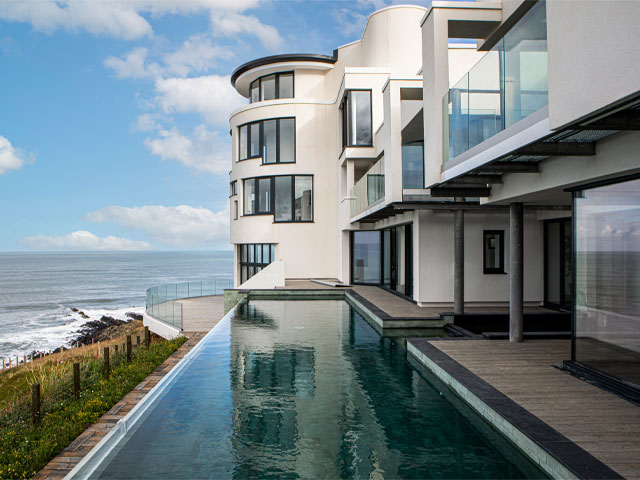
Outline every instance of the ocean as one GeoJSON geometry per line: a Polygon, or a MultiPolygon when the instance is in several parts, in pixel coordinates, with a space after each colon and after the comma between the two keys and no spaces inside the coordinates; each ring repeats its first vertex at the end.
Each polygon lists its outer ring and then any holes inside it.
{"type": "Polygon", "coordinates": [[[233,278],[233,251],[181,252],[166,252],[26,253],[0,253],[0,358],[22,356],[35,350],[45,351],[69,344],[74,334],[87,322],[100,319],[104,314],[123,320],[127,312],[143,313],[145,305],[145,292],[147,288],[165,283],[233,278]],[[90,317],[85,320],[73,307],[90,317]]]}

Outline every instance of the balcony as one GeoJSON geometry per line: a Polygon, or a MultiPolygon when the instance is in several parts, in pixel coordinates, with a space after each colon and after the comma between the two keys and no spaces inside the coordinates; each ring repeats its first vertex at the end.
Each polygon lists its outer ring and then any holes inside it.
{"type": "Polygon", "coordinates": [[[547,47],[546,32],[546,17],[545,2],[539,2],[516,23],[512,29],[457,83],[451,88],[443,98],[444,163],[448,162],[547,105],[548,101],[547,47]]]}
{"type": "Polygon", "coordinates": [[[352,199],[351,208],[351,218],[365,211],[373,205],[384,201],[385,191],[384,156],[370,167],[365,173],[354,185],[351,189],[350,194],[352,199]]]}

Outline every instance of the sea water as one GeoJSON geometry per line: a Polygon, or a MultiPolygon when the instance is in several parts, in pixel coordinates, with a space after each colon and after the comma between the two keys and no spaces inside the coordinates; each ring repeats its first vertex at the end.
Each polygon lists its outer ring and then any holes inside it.
{"type": "Polygon", "coordinates": [[[106,315],[125,320],[127,312],[143,313],[146,289],[156,285],[176,282],[231,278],[233,273],[233,255],[232,251],[180,252],[166,252],[28,253],[0,253],[0,358],[25,355],[33,351],[43,351],[69,344],[75,333],[86,323],[106,315]],[[90,318],[82,318],[81,311],[90,318]]]}

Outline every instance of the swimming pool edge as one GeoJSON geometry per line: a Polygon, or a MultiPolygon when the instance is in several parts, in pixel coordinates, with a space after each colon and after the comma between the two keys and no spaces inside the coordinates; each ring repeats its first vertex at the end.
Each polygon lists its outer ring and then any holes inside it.
{"type": "Polygon", "coordinates": [[[168,385],[193,359],[194,355],[204,347],[205,340],[230,318],[231,318],[242,301],[236,304],[228,313],[224,315],[210,331],[157,383],[132,409],[124,418],[120,419],[112,429],[82,459],[73,469],[64,476],[62,480],[81,480],[88,479],[95,471],[118,443],[143,415],[168,385]]]}

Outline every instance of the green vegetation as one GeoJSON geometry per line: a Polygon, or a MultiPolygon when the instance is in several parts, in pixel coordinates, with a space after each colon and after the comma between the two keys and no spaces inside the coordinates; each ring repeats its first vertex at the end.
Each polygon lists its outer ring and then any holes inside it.
{"type": "Polygon", "coordinates": [[[127,364],[125,352],[110,356],[111,374],[109,380],[104,377],[102,359],[88,358],[77,360],[80,364],[81,387],[79,400],[73,398],[73,367],[70,361],[59,363],[47,362],[31,367],[13,369],[0,374],[0,479],[30,478],[42,468],[56,455],[145,378],[186,341],[184,336],[170,341],[161,340],[151,343],[149,350],[142,349],[134,350],[131,362],[127,364]],[[32,426],[31,409],[31,387],[32,383],[41,383],[41,422],[37,427],[32,426]]]}

